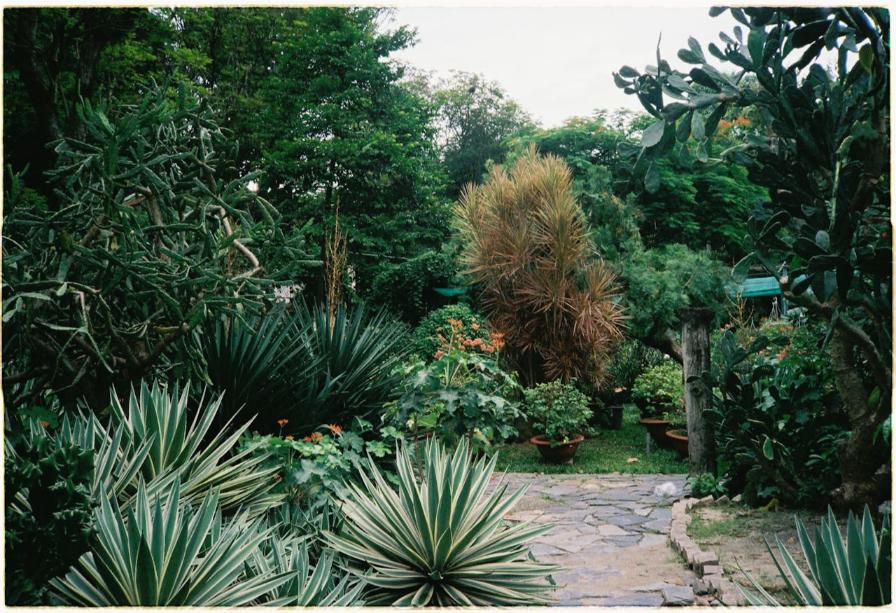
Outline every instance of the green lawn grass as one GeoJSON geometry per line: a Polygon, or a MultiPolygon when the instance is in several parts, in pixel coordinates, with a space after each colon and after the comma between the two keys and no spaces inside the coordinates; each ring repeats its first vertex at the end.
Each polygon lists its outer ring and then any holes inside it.
{"type": "Polygon", "coordinates": [[[498,470],[516,472],[536,472],[558,474],[595,473],[606,473],[615,472],[636,474],[653,473],[686,473],[688,469],[687,462],[679,460],[674,452],[653,448],[650,454],[646,454],[645,439],[646,429],[638,423],[638,410],[633,406],[627,406],[624,413],[623,425],[620,430],[600,430],[580,444],[572,465],[553,465],[543,463],[536,447],[528,442],[499,446],[497,466],[498,470]],[[639,459],[634,463],[627,462],[632,457],[639,459]]]}

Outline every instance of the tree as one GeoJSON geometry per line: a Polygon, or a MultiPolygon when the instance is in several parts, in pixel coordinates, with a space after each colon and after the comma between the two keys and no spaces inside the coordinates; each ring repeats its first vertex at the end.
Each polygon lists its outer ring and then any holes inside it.
{"type": "Polygon", "coordinates": [[[423,98],[400,83],[404,69],[388,59],[389,54],[412,43],[412,33],[404,28],[382,33],[377,26],[381,9],[309,8],[295,35],[277,43],[278,53],[263,87],[263,108],[259,111],[265,175],[260,181],[260,193],[279,205],[288,219],[314,221],[309,233],[316,244],[322,244],[338,204],[340,224],[346,235],[349,267],[353,273],[357,291],[365,293],[384,260],[416,255],[422,247],[434,247],[447,233],[447,202],[437,197],[442,185],[432,125],[433,110],[423,98]]]}
{"type": "Polygon", "coordinates": [[[532,120],[515,101],[507,97],[506,92],[495,82],[489,82],[480,75],[458,72],[450,79],[439,83],[432,97],[438,111],[437,117],[443,162],[448,176],[447,195],[453,199],[457,198],[467,183],[479,183],[486,172],[488,163],[502,164],[509,150],[508,138],[520,130],[532,126],[532,120]]]}
{"type": "Polygon", "coordinates": [[[67,136],[81,135],[80,118],[76,112],[78,97],[89,98],[99,89],[105,76],[97,70],[99,59],[105,50],[121,41],[147,11],[139,9],[24,9],[12,8],[4,12],[4,126],[4,148],[8,163],[19,169],[30,166],[29,181],[44,195],[50,194],[43,181],[43,174],[55,163],[55,153],[46,145],[67,136]]]}
{"type": "Polygon", "coordinates": [[[737,73],[730,77],[710,64],[699,42],[692,38],[677,57],[693,67],[685,73],[661,59],[643,73],[625,65],[615,76],[618,85],[637,97],[656,121],[644,130],[634,171],[648,183],[655,182],[660,158],[681,150],[678,143],[691,136],[697,141],[696,159],[705,163],[714,152],[711,139],[730,108],[753,108],[764,117],[771,130],[751,137],[746,143],[721,155],[748,166],[750,179],[768,189],[769,199],[749,221],[756,248],[736,267],[741,273],[755,261],[776,277],[785,297],[827,324],[829,353],[838,392],[849,414],[851,433],[841,447],[842,485],[834,492],[835,502],[853,507],[888,497],[887,450],[877,433],[891,412],[892,370],[892,292],[889,211],[889,15],[886,9],[835,8],[731,9],[738,24],[731,35],[722,33],[723,48],[711,43],[707,51],[720,61],[735,66],[737,73]],[[827,70],[819,59],[824,48],[836,52],[836,64],[827,70]],[[713,93],[698,93],[697,86],[708,88],[713,93]]]}
{"type": "Polygon", "coordinates": [[[493,329],[506,335],[506,350],[528,385],[558,379],[566,381],[577,378],[593,384],[600,380],[608,352],[621,336],[622,310],[616,300],[617,291],[613,276],[596,255],[585,217],[572,192],[572,177],[568,167],[556,156],[539,157],[533,148],[509,169],[495,166],[482,186],[470,186],[463,192],[455,210],[463,250],[461,259],[472,282],[480,285],[485,313],[493,329]]]}
{"type": "Polygon", "coordinates": [[[49,390],[69,403],[86,395],[89,402],[104,403],[108,386],[142,377],[163,367],[183,370],[197,350],[192,337],[199,323],[216,311],[257,308],[273,297],[274,282],[290,283],[306,262],[301,228],[284,235],[275,208],[246,188],[257,175],[238,175],[233,167],[233,141],[214,121],[207,107],[184,96],[172,103],[161,89],[147,96],[139,106],[115,105],[106,110],[84,103],[80,109],[86,137],[57,142],[59,162],[51,176],[60,202],[58,211],[51,214],[41,199],[29,197],[18,176],[13,176],[5,200],[3,239],[3,384],[7,401],[17,407],[49,390]]]}

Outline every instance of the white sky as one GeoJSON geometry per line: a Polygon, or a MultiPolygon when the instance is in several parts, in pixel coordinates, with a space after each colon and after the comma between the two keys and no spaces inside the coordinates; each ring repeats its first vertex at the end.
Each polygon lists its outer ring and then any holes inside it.
{"type": "Polygon", "coordinates": [[[417,29],[418,41],[414,47],[395,53],[393,57],[438,76],[448,76],[452,70],[481,73],[489,80],[495,80],[537,120],[546,127],[556,126],[570,116],[587,115],[597,108],[612,110],[620,107],[642,110],[636,98],[625,94],[613,84],[612,72],[627,64],[641,70],[648,64],[655,64],[657,39],[662,32],[661,53],[674,66],[683,66],[676,56],[692,34],[705,48],[710,41],[719,45],[718,31],[730,32],[736,22],[728,12],[715,18],[709,18],[708,7],[686,8],[632,6],[627,8],[605,7],[447,7],[397,7],[392,26],[409,25],[417,29]]]}

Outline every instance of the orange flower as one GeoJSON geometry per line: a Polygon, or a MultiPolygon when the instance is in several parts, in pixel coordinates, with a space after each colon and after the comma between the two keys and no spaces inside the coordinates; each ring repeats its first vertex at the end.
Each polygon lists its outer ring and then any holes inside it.
{"type": "Polygon", "coordinates": [[[335,435],[339,434],[343,431],[340,425],[336,424],[329,424],[325,426],[330,430],[330,432],[335,435]]]}
{"type": "Polygon", "coordinates": [[[787,348],[783,348],[778,352],[777,356],[778,360],[782,360],[787,356],[788,352],[787,353],[787,348]]]}
{"type": "Polygon", "coordinates": [[[452,326],[452,328],[458,329],[462,327],[464,323],[460,320],[454,319],[448,319],[448,323],[452,326]]]}
{"type": "Polygon", "coordinates": [[[310,434],[309,439],[312,442],[317,442],[321,440],[322,440],[323,436],[320,432],[314,432],[310,434]]]}
{"type": "Polygon", "coordinates": [[[294,436],[292,435],[288,435],[284,437],[286,440],[290,440],[290,441],[294,440],[294,436]]]}
{"type": "Polygon", "coordinates": [[[434,356],[436,360],[437,360],[441,359],[444,355],[444,352],[440,350],[437,350],[434,356]]]}
{"type": "Polygon", "coordinates": [[[278,420],[277,421],[278,426],[282,428],[283,427],[289,423],[288,419],[283,418],[278,420]]]}
{"type": "Polygon", "coordinates": [[[42,427],[46,428],[50,425],[48,421],[41,421],[40,424],[42,427]]]}

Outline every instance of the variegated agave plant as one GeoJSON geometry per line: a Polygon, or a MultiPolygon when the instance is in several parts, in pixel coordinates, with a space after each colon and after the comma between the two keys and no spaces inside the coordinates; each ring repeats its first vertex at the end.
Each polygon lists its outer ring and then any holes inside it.
{"type": "MultiPolygon", "coordinates": [[[[861,522],[850,511],[847,522],[845,543],[830,506],[827,516],[815,530],[814,546],[805,526],[799,519],[795,520],[799,541],[809,569],[808,573],[804,572],[777,536],[776,543],[780,559],[766,540],[767,548],[795,604],[803,606],[879,606],[891,603],[891,532],[888,515],[884,517],[880,532],[875,530],[869,509],[866,504],[861,522]]],[[[779,602],[748,574],[744,573],[757,592],[740,587],[747,603],[758,606],[781,606],[779,602]]]]}
{"type": "Polygon", "coordinates": [[[244,512],[226,520],[222,520],[217,489],[210,491],[197,508],[182,501],[180,482],[176,478],[169,493],[149,497],[141,480],[131,509],[124,514],[114,497],[106,497],[97,512],[95,544],[65,576],[51,581],[51,590],[62,603],[83,606],[236,606],[250,604],[289,581],[292,577],[286,570],[272,567],[250,574],[244,570],[261,543],[267,539],[275,528],[265,528],[261,519],[253,520],[244,512]]]}
{"type": "Polygon", "coordinates": [[[415,475],[408,449],[398,450],[396,461],[400,483],[396,492],[371,462],[369,475],[361,473],[362,484],[351,484],[342,498],[346,520],[339,534],[327,532],[323,534],[331,547],[354,562],[353,571],[361,575],[368,586],[364,599],[371,605],[423,606],[428,605],[453,606],[462,605],[493,606],[546,604],[545,593],[553,587],[547,576],[557,567],[535,562],[525,542],[551,528],[523,523],[509,524],[502,519],[523,494],[524,489],[505,496],[506,484],[490,494],[486,490],[495,465],[495,458],[474,460],[465,440],[451,454],[433,438],[425,447],[425,467],[420,480],[415,475]]]}

